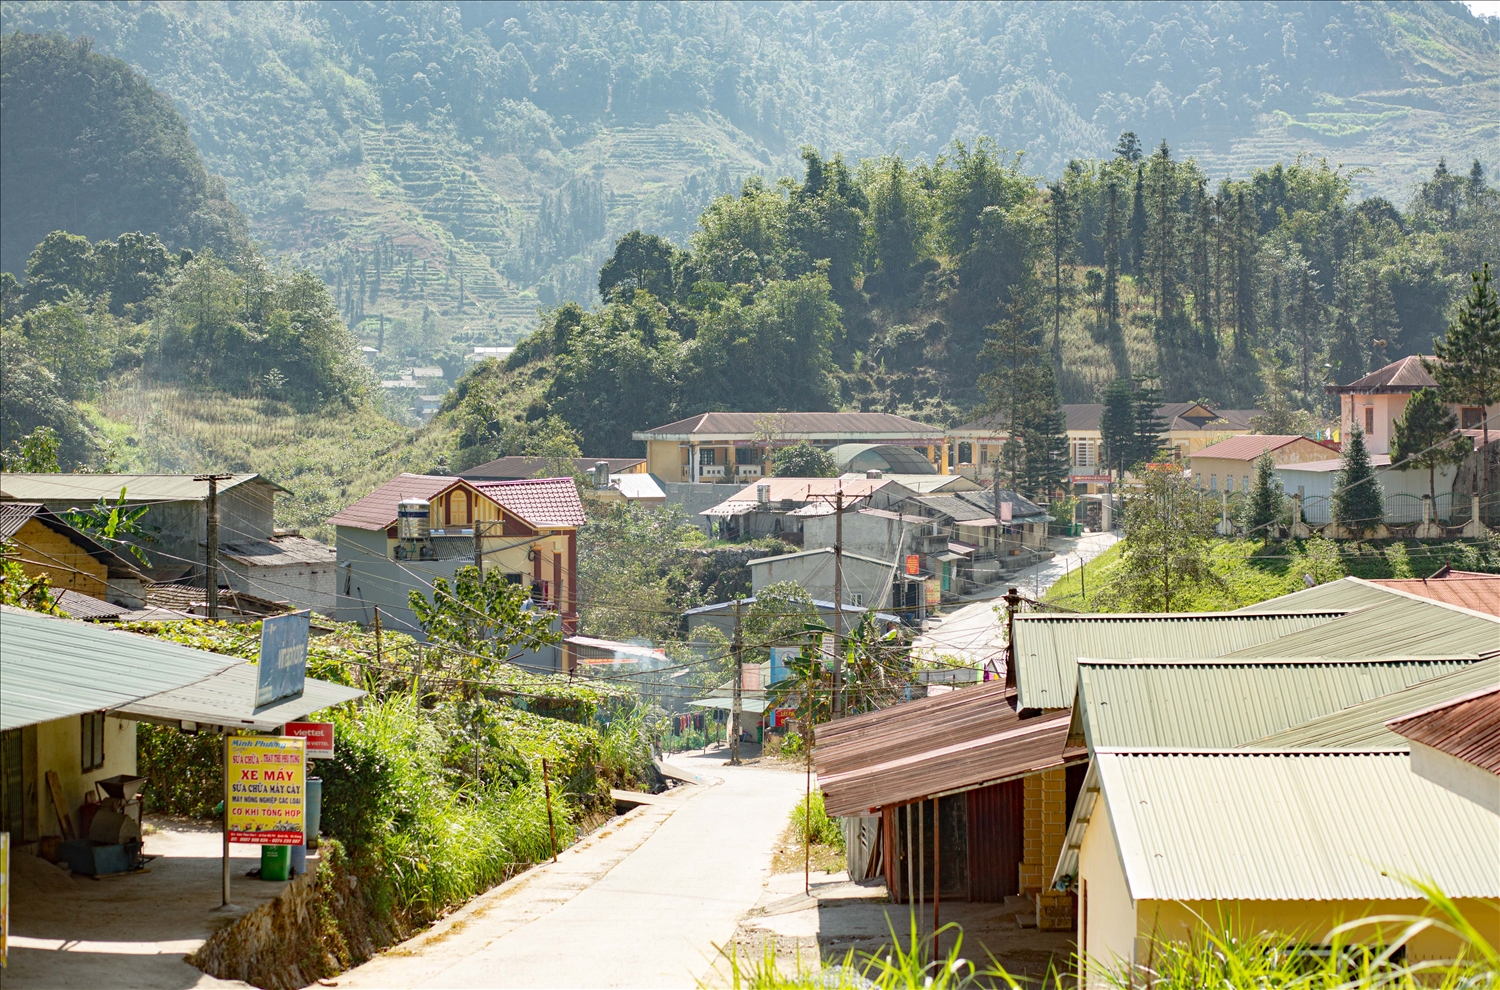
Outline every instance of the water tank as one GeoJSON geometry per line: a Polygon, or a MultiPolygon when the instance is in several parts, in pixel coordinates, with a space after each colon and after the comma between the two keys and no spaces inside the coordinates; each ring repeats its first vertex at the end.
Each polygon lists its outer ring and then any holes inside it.
{"type": "Polygon", "coordinates": [[[597,488],[605,488],[609,487],[610,481],[609,465],[607,461],[600,460],[595,462],[593,469],[593,485],[597,488]]]}
{"type": "Polygon", "coordinates": [[[425,499],[410,498],[400,501],[397,507],[398,517],[397,521],[398,538],[404,541],[412,541],[427,540],[429,533],[430,503],[425,499]]]}
{"type": "Polygon", "coordinates": [[[872,480],[880,480],[883,476],[882,470],[878,469],[868,469],[865,473],[867,479],[872,480]]]}
{"type": "Polygon", "coordinates": [[[757,493],[757,503],[763,506],[769,504],[770,484],[758,484],[756,489],[757,493]]]}

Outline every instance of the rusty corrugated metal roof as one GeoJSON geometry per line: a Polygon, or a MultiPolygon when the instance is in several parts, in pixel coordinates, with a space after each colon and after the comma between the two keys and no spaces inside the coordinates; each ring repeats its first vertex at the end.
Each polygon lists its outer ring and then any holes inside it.
{"type": "Polygon", "coordinates": [[[1011,705],[1012,692],[997,682],[964,689],[819,726],[816,730],[814,756],[820,785],[829,815],[858,814],[871,809],[986,786],[1082,759],[1083,749],[1065,750],[1069,717],[1067,712],[1021,719],[1011,705]]]}
{"type": "Polygon", "coordinates": [[[1429,746],[1494,774],[1500,775],[1500,686],[1489,686],[1474,693],[1388,722],[1387,727],[1414,742],[1429,746]]]}
{"type": "Polygon", "coordinates": [[[328,519],[328,524],[366,530],[381,530],[395,524],[397,517],[397,506],[402,500],[410,498],[429,499],[458,479],[451,477],[402,473],[355,502],[328,519]]]}
{"type": "Polygon", "coordinates": [[[1448,570],[1438,576],[1428,578],[1394,579],[1375,579],[1370,583],[1448,604],[1500,616],[1500,574],[1492,574],[1448,570]]]}
{"type": "Polygon", "coordinates": [[[1369,394],[1411,392],[1421,388],[1436,387],[1436,382],[1424,366],[1422,356],[1414,355],[1401,358],[1347,385],[1325,385],[1325,391],[1335,394],[1369,394]]]}

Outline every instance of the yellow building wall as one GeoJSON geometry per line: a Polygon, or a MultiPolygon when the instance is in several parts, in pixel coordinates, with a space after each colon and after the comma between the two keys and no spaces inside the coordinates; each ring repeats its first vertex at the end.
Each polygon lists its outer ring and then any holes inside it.
{"type": "Polygon", "coordinates": [[[1081,984],[1088,988],[1110,986],[1104,977],[1110,971],[1132,964],[1137,932],[1136,907],[1131,896],[1104,799],[1101,795],[1096,803],[1079,850],[1079,946],[1084,962],[1081,984]]]}
{"type": "Polygon", "coordinates": [[[30,577],[46,577],[54,588],[71,590],[102,599],[107,593],[107,568],[67,539],[33,519],[29,519],[11,539],[16,545],[23,571],[30,577]]]}
{"type": "Polygon", "coordinates": [[[63,835],[46,782],[47,771],[56,771],[75,833],[79,826],[77,813],[85,794],[94,790],[94,781],[120,774],[135,774],[137,769],[136,721],[106,717],[104,721],[104,762],[102,767],[84,774],[81,768],[81,717],[74,716],[40,724],[36,728],[36,779],[40,835],[63,835]]]}
{"type": "MultiPolygon", "coordinates": [[[[1141,901],[1137,906],[1139,952],[1143,952],[1147,940],[1155,933],[1164,938],[1185,940],[1202,925],[1199,917],[1213,921],[1223,918],[1225,927],[1247,933],[1267,931],[1293,935],[1311,944],[1326,944],[1328,934],[1339,925],[1359,918],[1392,915],[1407,918],[1433,915],[1422,899],[1361,901],[1141,901]]],[[[1458,939],[1433,927],[1417,934],[1407,945],[1408,962],[1454,959],[1460,947],[1458,939]]],[[[1456,902],[1466,917],[1493,945],[1500,941],[1500,906],[1479,899],[1461,899],[1456,902]]],[[[1345,935],[1346,943],[1391,944],[1408,925],[1408,921],[1361,928],[1345,935]]]]}
{"type": "Polygon", "coordinates": [[[1034,896],[1050,888],[1051,877],[1062,850],[1067,829],[1066,806],[1066,774],[1062,767],[1025,777],[1024,808],[1024,853],[1020,869],[1019,884],[1021,893],[1034,896]]]}
{"type": "Polygon", "coordinates": [[[677,441],[647,441],[646,460],[645,470],[666,481],[677,482],[687,480],[683,469],[687,463],[684,457],[684,447],[677,441]]]}

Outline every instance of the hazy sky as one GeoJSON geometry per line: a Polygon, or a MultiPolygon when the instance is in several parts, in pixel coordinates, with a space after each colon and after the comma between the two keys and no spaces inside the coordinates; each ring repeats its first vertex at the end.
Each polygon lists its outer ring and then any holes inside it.
{"type": "Polygon", "coordinates": [[[1466,4],[1472,12],[1478,15],[1488,17],[1500,17],[1500,0],[1465,0],[1466,4]]]}

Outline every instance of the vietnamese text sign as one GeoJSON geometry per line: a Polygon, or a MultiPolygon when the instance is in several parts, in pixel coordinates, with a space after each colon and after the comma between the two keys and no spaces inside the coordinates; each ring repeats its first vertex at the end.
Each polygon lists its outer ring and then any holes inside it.
{"type": "Polygon", "coordinates": [[[232,736],[227,738],[229,785],[227,812],[229,841],[234,842],[277,845],[300,845],[304,842],[305,778],[304,769],[305,747],[302,738],[232,736]]]}
{"type": "Polygon", "coordinates": [[[920,573],[920,556],[916,554],[910,554],[905,556],[905,573],[909,576],[918,576],[920,573]]]}
{"type": "Polygon", "coordinates": [[[334,755],[334,723],[310,722],[290,722],[285,725],[284,735],[301,738],[305,741],[307,759],[331,759],[334,755]]]}
{"type": "Polygon", "coordinates": [[[304,688],[307,649],[310,625],[310,612],[305,611],[266,618],[262,622],[260,655],[257,676],[255,706],[257,710],[282,699],[301,696],[304,688]]]}

